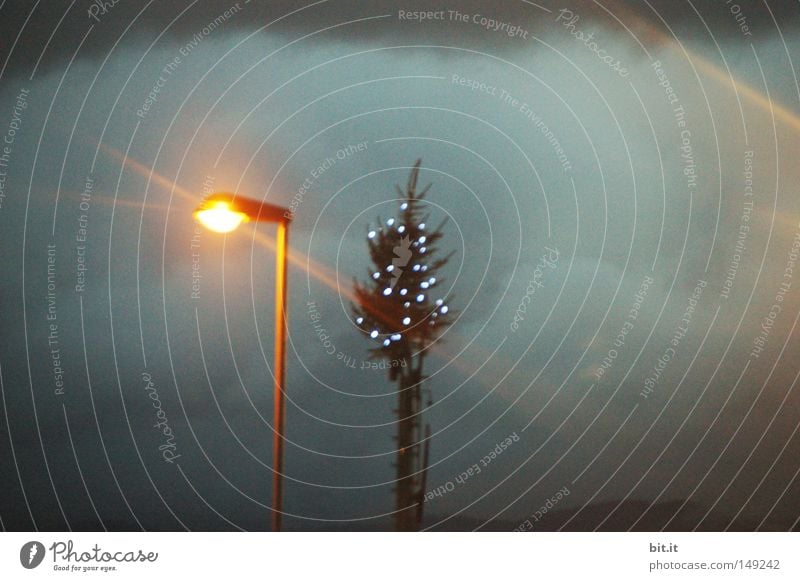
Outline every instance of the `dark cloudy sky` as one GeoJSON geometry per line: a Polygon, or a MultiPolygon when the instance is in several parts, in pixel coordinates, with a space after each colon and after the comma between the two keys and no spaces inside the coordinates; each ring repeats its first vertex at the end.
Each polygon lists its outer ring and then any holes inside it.
{"type": "Polygon", "coordinates": [[[291,234],[285,529],[391,529],[396,395],[385,371],[360,368],[371,345],[353,326],[348,305],[353,280],[369,273],[365,233],[378,217],[396,213],[396,189],[419,157],[433,222],[448,217],[442,248],[455,251],[444,275],[459,318],[425,362],[434,404],[424,415],[433,430],[428,488],[444,487],[514,433],[520,438],[475,476],[425,504],[425,528],[511,530],[527,521],[564,486],[569,492],[533,526],[539,529],[786,530],[799,525],[798,334],[800,276],[792,246],[800,232],[800,102],[798,2],[754,1],[410,2],[151,2],[122,0],[104,10],[84,0],[5,1],[0,4],[0,251],[0,392],[0,516],[4,530],[268,529],[272,461],[273,227],[267,224],[224,237],[197,230],[191,214],[206,189],[231,191],[296,209],[291,234]],[[354,370],[326,352],[312,326],[307,302],[314,302],[338,351],[360,362],[354,370]],[[179,457],[166,461],[150,395],[158,393],[179,457]],[[442,10],[443,19],[417,23],[400,15],[417,10],[442,10]],[[297,190],[328,157],[336,159],[298,200],[297,190]],[[58,350],[64,393],[57,393],[52,350],[58,350]],[[699,281],[702,290],[687,326],[682,320],[699,281]],[[542,256],[555,251],[559,260],[535,273],[542,256]],[[77,290],[79,261],[86,257],[85,286],[77,290]],[[192,297],[194,264],[199,264],[199,296],[192,297]],[[646,399],[641,393],[655,373],[659,378],[646,399]],[[528,310],[512,326],[525,294],[528,310]],[[481,17],[497,21],[498,31],[481,25],[481,17]],[[625,68],[623,76],[600,56],[625,68]]]}

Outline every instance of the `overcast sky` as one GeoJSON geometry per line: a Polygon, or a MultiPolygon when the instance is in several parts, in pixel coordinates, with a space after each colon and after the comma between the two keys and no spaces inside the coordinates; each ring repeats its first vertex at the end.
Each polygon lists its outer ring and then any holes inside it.
{"type": "Polygon", "coordinates": [[[800,222],[797,196],[800,96],[796,70],[798,5],[790,2],[498,2],[397,3],[323,1],[314,3],[123,2],[103,10],[88,1],[0,2],[0,245],[5,273],[0,279],[0,376],[2,382],[0,518],[5,529],[268,529],[272,462],[273,226],[252,224],[225,238],[197,229],[191,213],[206,191],[230,191],[295,209],[291,238],[285,521],[286,529],[390,529],[391,523],[396,395],[385,371],[361,368],[371,344],[353,325],[349,306],[353,279],[368,276],[367,230],[397,212],[396,184],[404,184],[415,161],[421,157],[433,224],[447,217],[441,248],[454,251],[441,295],[453,294],[459,318],[425,360],[434,405],[423,415],[433,428],[428,489],[449,484],[513,433],[520,438],[479,473],[425,504],[425,527],[515,529],[565,486],[569,492],[535,527],[545,529],[786,529],[797,526],[799,489],[797,323],[800,280],[790,261],[800,222]],[[309,317],[309,301],[319,311],[338,353],[357,362],[355,370],[325,351],[309,317]],[[155,393],[174,437],[168,449],[152,405],[155,393]],[[407,16],[417,10],[437,10],[423,23],[407,16]]]}

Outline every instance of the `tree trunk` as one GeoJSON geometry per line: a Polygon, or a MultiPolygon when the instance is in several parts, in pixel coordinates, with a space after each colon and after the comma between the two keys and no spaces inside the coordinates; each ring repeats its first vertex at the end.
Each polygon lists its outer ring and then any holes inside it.
{"type": "Polygon", "coordinates": [[[422,500],[421,479],[420,446],[421,435],[420,424],[421,398],[421,359],[417,370],[411,365],[399,377],[397,440],[398,450],[396,469],[396,497],[395,530],[400,531],[415,531],[419,529],[420,511],[418,505],[422,500]]]}

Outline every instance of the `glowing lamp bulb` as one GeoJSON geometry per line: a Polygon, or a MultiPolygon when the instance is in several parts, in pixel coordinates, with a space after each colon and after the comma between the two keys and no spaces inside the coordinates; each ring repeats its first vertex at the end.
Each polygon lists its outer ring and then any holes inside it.
{"type": "Polygon", "coordinates": [[[410,317],[405,317],[402,322],[405,325],[409,325],[411,321],[410,317]]]}
{"type": "Polygon", "coordinates": [[[195,217],[204,227],[215,232],[222,233],[227,233],[233,231],[243,223],[249,220],[246,214],[234,210],[228,202],[222,201],[215,201],[209,206],[194,213],[195,217]]]}
{"type": "Polygon", "coordinates": [[[379,333],[377,330],[373,330],[370,334],[370,337],[374,339],[378,337],[379,333]]]}

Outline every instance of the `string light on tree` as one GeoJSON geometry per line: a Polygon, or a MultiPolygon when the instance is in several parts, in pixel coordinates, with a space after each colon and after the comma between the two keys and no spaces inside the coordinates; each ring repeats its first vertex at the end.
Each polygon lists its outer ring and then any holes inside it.
{"type": "MultiPolygon", "coordinates": [[[[435,242],[441,238],[441,230],[444,222],[434,231],[423,234],[428,216],[423,214],[422,201],[429,188],[417,193],[415,189],[419,166],[415,166],[409,186],[415,190],[408,189],[399,207],[399,215],[390,217],[383,222],[390,227],[399,224],[396,229],[373,228],[368,231],[367,238],[371,258],[376,269],[369,284],[356,284],[356,294],[359,303],[354,306],[356,324],[381,345],[373,355],[381,357],[400,358],[415,350],[414,345],[427,345],[435,336],[428,327],[422,332],[406,328],[411,320],[426,321],[441,313],[440,307],[444,303],[430,304],[426,291],[439,280],[427,273],[429,266],[415,260],[424,254],[434,272],[446,263],[449,256],[437,260],[432,256],[436,253],[435,242]],[[397,335],[398,339],[386,342],[383,337],[397,335]],[[414,288],[413,301],[404,300],[414,288]],[[401,280],[404,285],[395,292],[395,287],[401,280]]],[[[438,329],[446,327],[451,322],[438,316],[435,325],[438,329]]]]}

